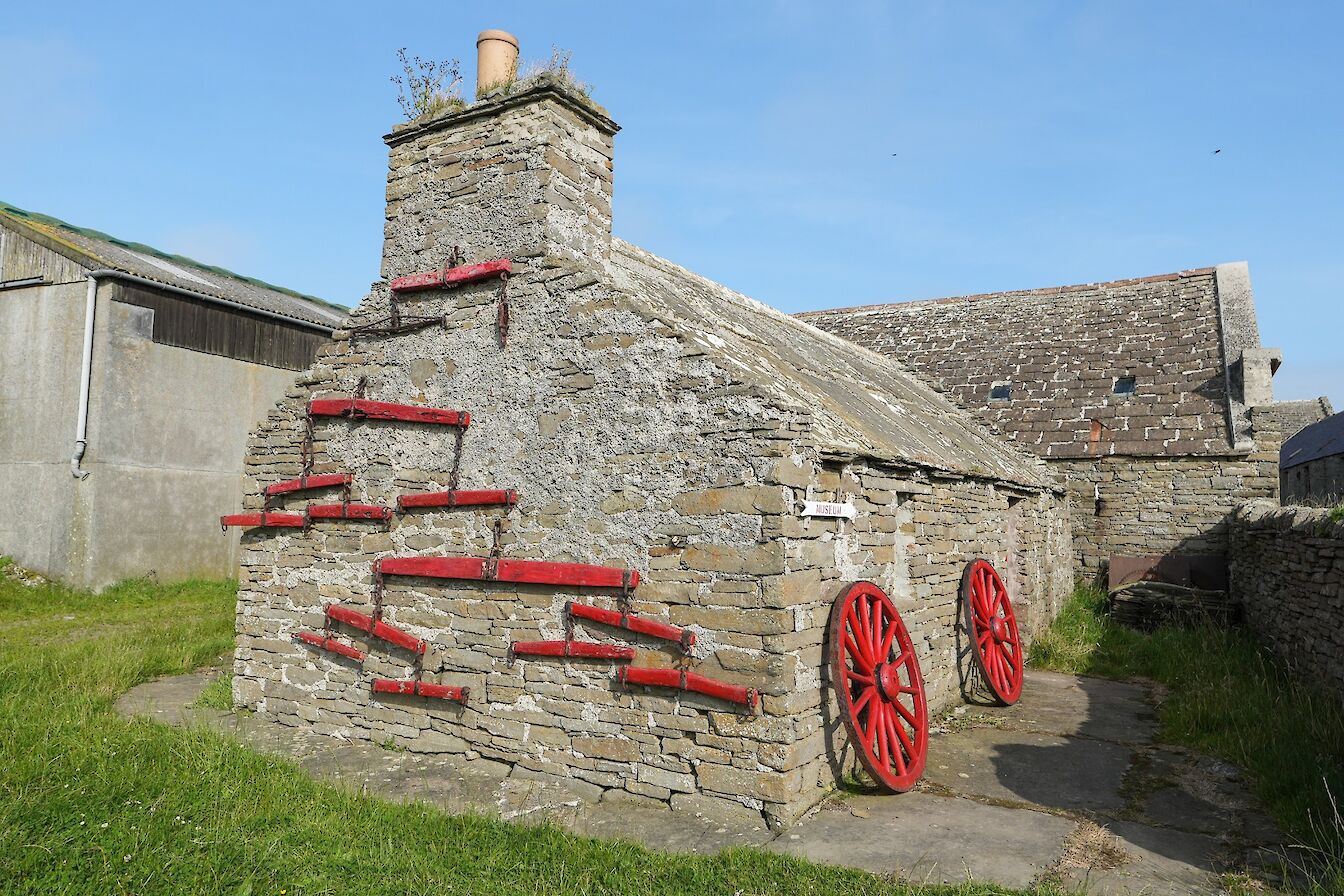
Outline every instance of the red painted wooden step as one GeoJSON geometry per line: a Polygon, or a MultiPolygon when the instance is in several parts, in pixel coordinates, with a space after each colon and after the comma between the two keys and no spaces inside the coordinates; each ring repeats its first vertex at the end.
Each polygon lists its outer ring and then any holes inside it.
{"type": "Polygon", "coordinates": [[[393,279],[390,283],[391,290],[395,292],[407,292],[438,288],[452,288],[478,282],[511,272],[511,259],[497,259],[477,264],[465,265],[447,269],[415,273],[393,279]]]}
{"type": "Polygon", "coordinates": [[[466,580],[619,588],[624,586],[635,587],[639,580],[639,571],[583,564],[501,559],[494,561],[485,558],[458,557],[390,557],[377,560],[377,570],[385,574],[466,580]]]}
{"type": "Polygon", "coordinates": [[[410,679],[399,680],[374,678],[371,689],[376,693],[401,694],[444,699],[466,704],[470,691],[469,687],[458,687],[422,682],[410,679]]]}
{"type": "Polygon", "coordinates": [[[278,527],[301,528],[308,524],[304,513],[262,511],[258,513],[244,513],[224,515],[220,517],[220,527],[265,527],[269,528],[278,527]]]}
{"type": "Polygon", "coordinates": [[[692,672],[670,668],[624,667],[617,671],[617,678],[622,684],[667,687],[699,693],[754,708],[759,704],[760,695],[758,690],[730,684],[692,672]]]}
{"type": "Polygon", "coordinates": [[[661,639],[679,643],[683,650],[688,650],[695,642],[695,633],[690,630],[627,613],[595,607],[571,601],[566,604],[566,611],[569,615],[632,631],[661,639]]]}
{"type": "Polygon", "coordinates": [[[296,637],[305,642],[318,648],[344,656],[361,662],[365,660],[366,654],[355,647],[317,633],[305,632],[297,632],[296,637]]]}
{"type": "Polygon", "coordinates": [[[525,655],[584,658],[629,661],[634,659],[635,651],[632,647],[583,641],[567,640],[552,640],[550,641],[516,642],[511,644],[510,651],[516,655],[525,655]]]}
{"type": "Polygon", "coordinates": [[[356,420],[371,419],[458,426],[465,428],[470,424],[470,413],[463,411],[354,398],[311,399],[307,412],[312,416],[344,417],[356,420]]]}
{"type": "Polygon", "coordinates": [[[510,489],[494,490],[457,490],[405,494],[398,496],[398,508],[403,511],[410,508],[428,508],[491,505],[517,505],[519,497],[518,492],[510,489]]]}
{"type": "Polygon", "coordinates": [[[381,521],[390,519],[393,513],[390,508],[380,506],[364,504],[324,504],[307,506],[307,513],[311,519],[380,520],[381,521]]]}
{"type": "Polygon", "coordinates": [[[345,473],[333,473],[302,476],[296,479],[283,481],[267,486],[264,492],[265,496],[270,497],[306,490],[349,485],[352,481],[352,475],[345,473]]]}
{"type": "Polygon", "coordinates": [[[417,638],[409,633],[380,621],[375,621],[369,615],[330,603],[325,609],[330,618],[367,632],[375,637],[414,652],[423,654],[427,648],[426,642],[417,638]]]}

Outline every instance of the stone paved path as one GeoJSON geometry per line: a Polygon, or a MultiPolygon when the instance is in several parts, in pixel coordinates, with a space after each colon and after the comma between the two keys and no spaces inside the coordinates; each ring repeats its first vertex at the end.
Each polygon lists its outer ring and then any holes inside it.
{"type": "Polygon", "coordinates": [[[1012,708],[963,707],[943,721],[931,740],[928,768],[917,792],[901,795],[839,794],[793,828],[780,834],[767,830],[756,811],[723,817],[720,802],[704,805],[691,796],[675,797],[673,809],[604,797],[595,785],[529,774],[489,760],[468,761],[389,751],[374,745],[313,735],[251,716],[189,707],[215,672],[152,681],[125,694],[117,706],[126,715],[147,715],[169,724],[204,724],[235,736],[257,749],[293,758],[319,778],[391,799],[428,801],[451,811],[473,810],[520,822],[549,820],[585,834],[632,839],[662,850],[709,853],[731,846],[748,845],[918,881],[945,882],[972,879],[1020,888],[1048,878],[1093,894],[1217,894],[1223,872],[1277,866],[1279,832],[1250,799],[1238,769],[1185,750],[1153,744],[1157,716],[1151,695],[1141,685],[1029,671],[1022,701],[1012,708]]]}

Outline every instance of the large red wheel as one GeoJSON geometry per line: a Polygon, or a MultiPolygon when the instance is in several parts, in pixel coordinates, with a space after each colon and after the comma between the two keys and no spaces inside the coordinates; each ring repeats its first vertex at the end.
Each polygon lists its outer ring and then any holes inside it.
{"type": "Polygon", "coordinates": [[[841,714],[860,762],[882,787],[893,792],[906,792],[914,786],[925,768],[928,742],[928,718],[926,697],[918,663],[909,634],[890,598],[877,585],[863,580],[847,588],[833,606],[830,619],[830,671],[841,714]]]}
{"type": "Polygon", "coordinates": [[[994,698],[1002,705],[1011,705],[1020,698],[1023,681],[1023,654],[1015,615],[1005,586],[999,574],[987,560],[977,558],[967,566],[962,578],[961,595],[966,630],[971,639],[971,654],[983,680],[994,698]]]}

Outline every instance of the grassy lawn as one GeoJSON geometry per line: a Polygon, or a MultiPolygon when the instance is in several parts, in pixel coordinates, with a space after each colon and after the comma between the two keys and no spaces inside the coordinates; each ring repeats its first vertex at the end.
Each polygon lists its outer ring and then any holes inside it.
{"type": "Polygon", "coordinates": [[[1331,797],[1344,802],[1344,707],[1338,699],[1289,678],[1277,661],[1243,629],[1205,628],[1166,628],[1144,634],[1110,622],[1105,614],[1106,594],[1081,587],[1053,626],[1032,645],[1031,662],[1038,668],[1115,678],[1144,678],[1164,685],[1167,695],[1161,711],[1159,739],[1228,760],[1247,770],[1255,792],[1294,841],[1319,849],[1329,879],[1317,892],[1344,893],[1344,830],[1331,797]]]}
{"type": "Polygon", "coordinates": [[[425,806],[384,804],[313,782],[291,763],[256,755],[213,733],[121,720],[111,709],[116,697],[134,684],[160,675],[183,672],[219,658],[231,645],[234,593],[231,583],[197,582],[165,586],[131,581],[95,596],[54,586],[27,588],[0,575],[0,892],[60,894],[361,894],[658,894],[986,894],[1007,892],[983,885],[948,888],[908,886],[859,872],[827,868],[754,850],[734,850],[713,858],[663,855],[628,844],[580,838],[550,827],[528,828],[476,817],[452,816],[425,806]]]}

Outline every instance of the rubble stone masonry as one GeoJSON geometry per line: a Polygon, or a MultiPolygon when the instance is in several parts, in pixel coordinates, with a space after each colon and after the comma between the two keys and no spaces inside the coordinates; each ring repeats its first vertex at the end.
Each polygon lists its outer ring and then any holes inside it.
{"type": "MultiPolygon", "coordinates": [[[[517,507],[436,509],[396,514],[390,525],[320,520],[307,529],[253,530],[245,535],[234,682],[236,702],[284,722],[335,735],[510,763],[518,774],[558,775],[590,786],[594,795],[695,806],[722,799],[760,809],[772,825],[788,824],[817,801],[844,771],[846,746],[824,671],[827,615],[844,585],[870,578],[891,593],[912,632],[934,709],[958,699],[966,663],[956,632],[958,585],[966,561],[984,555],[1005,574],[1027,640],[1056,613],[1072,586],[1067,498],[1046,476],[1025,483],[898,458],[836,452],[817,441],[812,409],[785,400],[672,320],[612,283],[610,220],[612,123],[561,90],[500,99],[392,134],[384,272],[388,278],[442,267],[455,246],[470,261],[509,256],[507,344],[499,344],[499,280],[402,301],[404,314],[443,315],[445,323],[394,337],[354,336],[352,329],[388,315],[389,287],[381,281],[251,439],[247,467],[256,489],[299,475],[308,399],[348,395],[364,380],[367,398],[471,411],[461,448],[460,487],[518,489],[517,507]],[[369,611],[374,560],[387,556],[487,556],[500,519],[504,557],[605,564],[639,570],[634,612],[694,630],[693,670],[762,691],[759,712],[682,691],[621,687],[610,661],[509,656],[512,641],[563,638],[566,600],[615,606],[609,590],[388,577],[384,619],[428,642],[426,681],[471,687],[466,705],[369,692],[370,676],[405,678],[413,672],[410,653],[372,643],[363,665],[312,649],[293,635],[322,629],[325,604],[369,611]],[[802,498],[852,501],[857,520],[803,519],[796,511],[802,498]]],[[[313,472],[350,472],[354,500],[392,507],[401,493],[446,489],[456,447],[453,428],[327,418],[316,422],[313,472]]],[[[673,666],[676,647],[577,621],[575,638],[636,646],[636,665],[673,666]]],[[[785,327],[812,339],[813,330],[778,314],[785,327]]]]}
{"type": "Polygon", "coordinates": [[[1242,603],[1250,628],[1267,641],[1298,675],[1331,688],[1344,700],[1344,629],[1338,622],[1344,618],[1344,522],[1333,521],[1328,510],[1300,507],[1279,507],[1269,502],[1251,502],[1239,510],[1231,526],[1230,578],[1233,596],[1242,603]]]}

